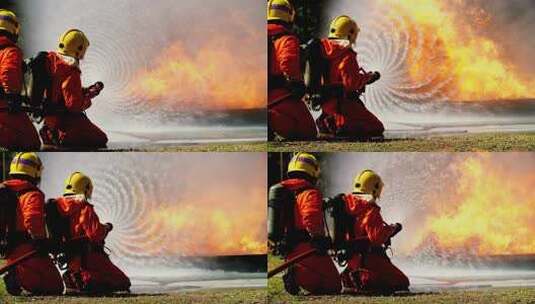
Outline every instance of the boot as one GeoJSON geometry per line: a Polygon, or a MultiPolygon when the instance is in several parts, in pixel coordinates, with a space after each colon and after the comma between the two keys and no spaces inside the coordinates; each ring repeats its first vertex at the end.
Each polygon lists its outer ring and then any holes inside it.
{"type": "Polygon", "coordinates": [[[3,278],[6,288],[7,292],[11,295],[13,296],[17,296],[21,295],[22,291],[22,289],[20,283],[19,283],[15,273],[10,271],[3,278]]]}
{"type": "Polygon", "coordinates": [[[283,277],[284,287],[286,291],[290,294],[295,296],[299,294],[300,289],[298,285],[295,280],[295,271],[293,267],[290,267],[286,273],[283,277]]]}

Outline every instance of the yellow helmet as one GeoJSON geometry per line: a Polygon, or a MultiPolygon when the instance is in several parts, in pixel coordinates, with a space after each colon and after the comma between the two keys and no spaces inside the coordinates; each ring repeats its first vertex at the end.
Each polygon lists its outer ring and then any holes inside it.
{"type": "Polygon", "coordinates": [[[79,195],[83,194],[88,199],[92,198],[93,187],[93,183],[89,177],[80,172],[74,172],[65,180],[65,184],[64,195],[79,195]]]}
{"type": "Polygon", "coordinates": [[[289,163],[288,168],[288,173],[295,172],[302,172],[314,178],[319,178],[320,172],[319,162],[317,161],[316,157],[308,153],[303,153],[301,152],[294,155],[294,156],[289,163]]]}
{"type": "Polygon", "coordinates": [[[12,161],[10,165],[9,175],[23,175],[39,180],[41,177],[42,170],[43,168],[42,163],[39,157],[36,153],[30,152],[21,152],[16,154],[12,161]]]}
{"type": "Polygon", "coordinates": [[[384,184],[381,178],[378,174],[371,170],[363,170],[359,175],[355,177],[354,182],[354,187],[353,192],[359,194],[367,194],[371,195],[375,198],[379,198],[383,190],[384,184]]]}
{"type": "Polygon", "coordinates": [[[3,30],[15,36],[18,36],[20,31],[20,25],[17,17],[12,11],[4,9],[0,9],[0,30],[3,30]]]}
{"type": "Polygon", "coordinates": [[[77,29],[70,29],[63,33],[59,39],[58,52],[61,54],[79,59],[83,59],[85,55],[86,51],[90,44],[90,43],[85,34],[81,31],[77,29]]]}
{"type": "Polygon", "coordinates": [[[355,21],[346,15],[342,15],[335,18],[331,23],[329,33],[329,38],[341,39],[345,39],[349,40],[352,44],[356,42],[360,29],[355,21]]]}
{"type": "Polygon", "coordinates": [[[278,20],[283,21],[289,23],[293,23],[295,16],[295,11],[291,3],[287,0],[269,0],[267,4],[267,20],[269,21],[278,20]]]}

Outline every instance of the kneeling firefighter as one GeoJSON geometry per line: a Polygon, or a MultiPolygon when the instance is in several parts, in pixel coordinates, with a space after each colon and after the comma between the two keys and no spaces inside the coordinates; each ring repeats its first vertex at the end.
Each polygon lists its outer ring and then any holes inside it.
{"type": "Polygon", "coordinates": [[[87,201],[91,199],[93,188],[91,178],[79,172],[73,172],[65,181],[65,188],[63,197],[51,200],[47,203],[48,226],[54,237],[64,243],[64,253],[57,258],[61,268],[67,269],[63,276],[67,289],[75,291],[93,293],[109,293],[119,291],[129,291],[131,284],[129,278],[117,267],[113,264],[104,250],[104,241],[108,234],[113,228],[112,223],[101,224],[93,206],[87,201]]]}
{"type": "Polygon", "coordinates": [[[407,291],[410,284],[407,276],[392,263],[386,253],[387,248],[391,245],[391,238],[401,231],[402,225],[398,223],[390,225],[385,223],[381,215],[381,209],[377,204],[383,189],[384,184],[380,176],[371,170],[365,170],[355,177],[353,192],[342,196],[346,213],[352,218],[353,230],[350,235],[353,240],[360,240],[364,238],[368,240],[369,247],[364,250],[357,250],[350,258],[346,269],[342,274],[343,285],[347,289],[359,292],[392,293],[398,291],[407,291]]]}
{"type": "Polygon", "coordinates": [[[313,108],[321,106],[322,114],[316,121],[321,135],[348,137],[363,139],[383,136],[384,126],[378,118],[367,110],[360,98],[366,86],[378,80],[381,75],[377,72],[367,72],[360,68],[357,59],[357,54],[353,49],[360,30],[356,22],[347,16],[338,16],[331,22],[328,39],[310,41],[307,48],[307,55],[311,72],[308,89],[312,96],[311,101],[313,108]]]}
{"type": "Polygon", "coordinates": [[[47,56],[48,68],[50,79],[50,86],[46,91],[46,99],[44,125],[40,131],[40,135],[45,145],[51,145],[65,147],[104,148],[108,141],[106,134],[89,120],[85,112],[92,104],[92,99],[98,96],[103,88],[103,84],[98,82],[87,88],[83,88],[81,82],[81,71],[79,67],[80,62],[84,57],[90,42],[82,31],[75,29],[70,29],[61,35],[57,52],[49,52],[47,56]]]}
{"type": "Polygon", "coordinates": [[[289,267],[283,278],[286,291],[295,295],[299,293],[300,287],[313,294],[335,294],[341,291],[340,276],[332,260],[327,252],[330,247],[330,239],[325,236],[325,230],[323,218],[322,195],[316,185],[320,172],[319,163],[313,155],[305,153],[297,153],[288,165],[288,179],[270,188],[269,199],[269,227],[268,238],[271,244],[271,248],[275,253],[283,256],[287,262],[315,248],[316,252],[305,259],[289,267]]]}
{"type": "Polygon", "coordinates": [[[284,139],[293,140],[299,140],[315,139],[317,135],[317,129],[311,114],[302,100],[305,90],[301,68],[300,49],[300,40],[291,30],[295,15],[295,10],[288,0],[269,0],[267,4],[267,10],[268,22],[267,26],[268,36],[268,123],[270,140],[274,138],[275,134],[284,139]]]}
{"type": "Polygon", "coordinates": [[[49,255],[52,246],[46,237],[44,206],[44,194],[39,190],[38,185],[40,181],[42,169],[41,159],[34,153],[18,153],[11,162],[8,180],[0,184],[0,235],[1,239],[0,246],[8,264],[14,265],[3,278],[8,293],[12,295],[19,295],[24,291],[36,295],[58,295],[63,293],[64,288],[61,277],[49,255]],[[29,254],[30,257],[17,263],[22,257],[29,254]]]}
{"type": "Polygon", "coordinates": [[[4,9],[0,9],[0,147],[10,150],[15,150],[19,149],[29,151],[39,150],[41,145],[37,132],[28,115],[20,109],[23,78],[23,57],[22,50],[17,46],[20,30],[20,25],[16,16],[13,12],[4,9]]]}

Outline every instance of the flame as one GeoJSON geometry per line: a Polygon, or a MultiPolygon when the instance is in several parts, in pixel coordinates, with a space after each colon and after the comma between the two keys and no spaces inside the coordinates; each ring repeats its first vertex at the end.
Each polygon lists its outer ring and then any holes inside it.
{"type": "Polygon", "coordinates": [[[524,172],[513,170],[507,165],[498,163],[488,153],[475,156],[469,157],[451,168],[458,173],[457,181],[451,185],[452,189],[445,185],[443,193],[437,194],[435,208],[425,223],[417,238],[417,250],[430,245],[442,252],[451,253],[470,253],[480,255],[520,254],[531,254],[535,252],[535,220],[535,198],[532,191],[535,186],[535,176],[531,170],[524,172]]]}
{"type": "Polygon", "coordinates": [[[250,204],[238,205],[242,202],[236,202],[232,204],[221,204],[220,200],[224,197],[232,197],[234,196],[222,195],[211,198],[202,197],[202,193],[196,201],[185,204],[170,204],[152,211],[147,216],[149,220],[158,224],[159,230],[165,232],[167,241],[164,254],[169,255],[199,256],[232,255],[265,254],[267,250],[266,244],[265,225],[261,224],[265,222],[266,214],[264,208],[255,208],[261,204],[264,192],[258,190],[251,199],[257,204],[250,204]]]}
{"type": "Polygon", "coordinates": [[[385,5],[390,18],[397,20],[401,17],[409,23],[410,39],[407,60],[407,68],[412,81],[417,83],[428,82],[431,74],[435,78],[433,82],[446,84],[443,89],[446,96],[454,100],[469,101],[528,98],[535,97],[535,81],[531,78],[521,76],[519,71],[515,67],[507,58],[498,43],[484,36],[481,32],[492,21],[492,17],[482,9],[468,4],[463,0],[379,0],[381,4],[385,5]]]}
{"type": "Polygon", "coordinates": [[[200,46],[188,46],[187,41],[176,41],[154,58],[150,67],[141,69],[134,75],[127,89],[128,93],[153,103],[164,104],[181,109],[212,109],[216,110],[235,109],[252,109],[265,107],[266,101],[266,75],[262,57],[255,53],[256,47],[244,47],[238,43],[233,43],[232,38],[211,35],[215,37],[205,39],[200,46]]]}

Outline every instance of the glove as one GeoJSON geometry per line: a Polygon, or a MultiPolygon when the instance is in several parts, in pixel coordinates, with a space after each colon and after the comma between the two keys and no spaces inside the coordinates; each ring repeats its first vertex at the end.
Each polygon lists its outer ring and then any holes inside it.
{"type": "Polygon", "coordinates": [[[395,236],[397,234],[403,229],[402,224],[398,223],[397,223],[393,225],[391,225],[394,229],[393,234],[392,232],[392,236],[395,236]]]}
{"type": "Polygon", "coordinates": [[[111,232],[113,229],[113,225],[110,223],[106,223],[105,225],[108,232],[111,232]]]}
{"type": "Polygon", "coordinates": [[[378,72],[376,71],[371,74],[371,78],[368,82],[368,84],[369,84],[373,83],[377,81],[381,78],[381,74],[378,72]]]}
{"type": "Polygon", "coordinates": [[[104,88],[104,84],[103,83],[99,81],[84,90],[84,95],[89,98],[92,99],[98,96],[103,89],[104,88]]]}
{"type": "Polygon", "coordinates": [[[312,238],[310,242],[313,248],[316,249],[319,255],[326,255],[328,250],[331,246],[331,243],[330,238],[323,236],[317,236],[312,238]]]}

